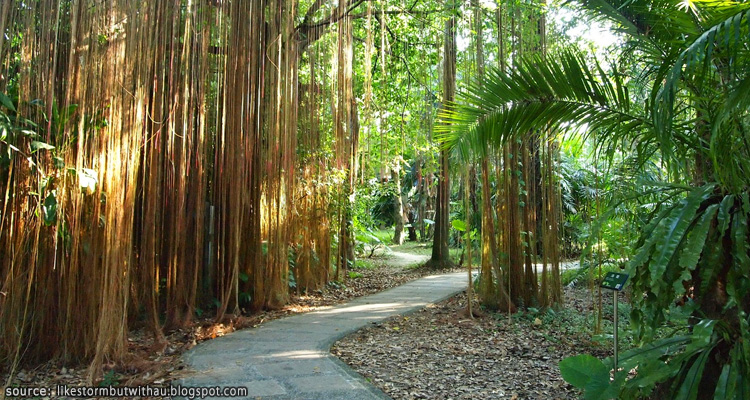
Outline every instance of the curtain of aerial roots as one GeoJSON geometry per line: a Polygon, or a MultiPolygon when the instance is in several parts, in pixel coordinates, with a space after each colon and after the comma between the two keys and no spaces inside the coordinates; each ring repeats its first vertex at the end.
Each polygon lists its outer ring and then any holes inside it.
{"type": "Polygon", "coordinates": [[[366,130],[362,133],[366,136],[360,153],[359,162],[360,168],[359,173],[360,183],[364,183],[364,179],[367,175],[367,167],[372,164],[372,145],[371,147],[373,122],[372,115],[372,101],[373,97],[372,76],[372,58],[374,54],[374,38],[373,11],[373,1],[368,1],[367,5],[365,25],[366,37],[365,44],[363,66],[364,78],[363,82],[364,90],[364,97],[362,117],[362,122],[361,126],[366,130]]]}
{"type": "MultiPolygon", "coordinates": [[[[499,152],[495,165],[496,190],[494,194],[497,201],[493,209],[491,200],[490,167],[491,158],[489,150],[481,161],[482,191],[482,259],[479,293],[485,305],[501,310],[512,312],[519,306],[553,306],[562,301],[559,272],[559,250],[560,188],[555,173],[557,165],[558,145],[533,136],[521,141],[509,141],[499,152]],[[497,224],[494,217],[497,213],[497,224]]],[[[507,17],[511,17],[511,44],[517,53],[520,46],[520,29],[515,29],[521,13],[516,9],[509,12],[497,6],[498,46],[501,63],[501,68],[505,69],[505,28],[502,21],[507,17]]],[[[537,23],[543,30],[544,22],[542,18],[537,23]]],[[[544,34],[541,30],[539,39],[544,43],[544,34]]]]}
{"type": "Polygon", "coordinates": [[[556,176],[558,146],[554,143],[545,143],[534,137],[521,144],[511,143],[502,150],[501,161],[496,167],[497,189],[494,197],[498,200],[493,211],[490,198],[489,168],[487,159],[482,161],[482,278],[479,289],[484,304],[500,310],[513,312],[517,306],[554,306],[562,300],[559,264],[559,231],[560,207],[559,182],[556,176]],[[487,276],[494,276],[495,285],[491,284],[487,276]],[[496,225],[493,218],[494,211],[498,216],[496,225]],[[498,258],[498,247],[504,256],[498,258]],[[536,278],[540,274],[541,285],[536,278]]]}
{"type": "MultiPolygon", "coordinates": [[[[255,266],[256,280],[263,276],[264,281],[255,284],[255,297],[253,301],[257,308],[264,307],[278,308],[286,303],[288,291],[286,286],[289,280],[289,255],[288,246],[297,232],[293,233],[293,200],[295,180],[297,137],[297,83],[298,79],[297,62],[297,43],[293,39],[297,0],[279,0],[274,4],[269,4],[270,20],[269,44],[265,51],[268,58],[265,95],[266,128],[261,142],[260,157],[263,162],[261,175],[264,179],[262,213],[263,218],[262,227],[264,241],[262,247],[267,242],[267,252],[262,263],[255,266]]],[[[251,195],[254,190],[252,184],[247,195],[251,195]]]]}
{"type": "MultiPolygon", "coordinates": [[[[93,361],[91,371],[95,375],[103,362],[119,360],[126,352],[128,328],[137,323],[150,327],[157,340],[162,340],[163,322],[170,327],[189,323],[197,306],[218,298],[217,319],[242,307],[277,307],[286,300],[289,265],[288,244],[299,238],[293,227],[296,160],[297,47],[292,34],[296,2],[289,0],[219,2],[196,0],[140,2],[117,0],[108,2],[47,0],[36,2],[5,1],[0,8],[0,25],[11,40],[0,41],[0,92],[19,94],[18,115],[37,123],[37,136],[14,134],[0,143],[0,150],[11,159],[0,167],[0,335],[0,366],[15,366],[19,358],[31,363],[59,356],[66,360],[93,361]],[[48,143],[56,148],[33,151],[32,141],[48,143]]],[[[316,228],[303,208],[301,218],[317,230],[316,252],[326,254],[325,228],[316,228]]],[[[326,209],[324,192],[317,191],[307,200],[311,210],[326,209]]]]}
{"type": "MultiPolygon", "coordinates": [[[[329,179],[330,161],[323,151],[326,145],[325,124],[321,117],[333,91],[327,83],[328,74],[325,67],[332,57],[330,53],[331,46],[327,43],[331,36],[327,36],[306,48],[309,69],[307,82],[300,82],[301,115],[300,113],[301,132],[299,145],[304,158],[300,161],[302,165],[302,176],[295,195],[299,221],[301,228],[295,242],[294,274],[297,294],[304,290],[319,288],[328,281],[332,262],[331,247],[331,233],[336,224],[331,218],[331,185],[326,184],[329,179]]],[[[315,28],[318,32],[309,33],[315,37],[321,37],[325,28],[321,26],[315,28]]]]}
{"type": "MultiPolygon", "coordinates": [[[[356,105],[353,95],[353,84],[352,80],[353,66],[353,29],[351,16],[342,16],[338,24],[337,55],[335,64],[337,76],[336,97],[333,105],[334,115],[336,169],[340,175],[341,181],[338,194],[338,218],[339,226],[336,275],[336,280],[341,279],[341,275],[354,260],[354,245],[352,221],[352,197],[356,175],[356,168],[355,164],[359,130],[356,105]]],[[[347,8],[348,4],[347,0],[339,0],[339,5],[335,12],[344,12],[347,8]]]]}

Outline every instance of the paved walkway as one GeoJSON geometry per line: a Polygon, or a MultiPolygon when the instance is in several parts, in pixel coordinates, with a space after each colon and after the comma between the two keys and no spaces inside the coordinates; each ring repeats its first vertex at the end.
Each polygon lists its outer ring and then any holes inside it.
{"type": "Polygon", "coordinates": [[[184,355],[186,363],[194,373],[177,383],[186,386],[243,386],[249,389],[249,398],[275,399],[326,400],[388,399],[387,395],[367,382],[347,366],[329,353],[330,348],[335,341],[371,323],[382,321],[391,316],[412,312],[445,299],[465,289],[467,284],[466,272],[430,276],[372,295],[356,299],[348,303],[317,311],[276,320],[266,323],[257,328],[235,332],[220,338],[201,343],[184,355]]]}

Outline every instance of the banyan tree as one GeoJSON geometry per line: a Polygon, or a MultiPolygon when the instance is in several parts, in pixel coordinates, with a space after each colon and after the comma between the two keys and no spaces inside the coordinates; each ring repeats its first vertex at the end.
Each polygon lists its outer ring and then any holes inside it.
{"type": "MultiPolygon", "coordinates": [[[[455,80],[455,15],[446,25],[440,16],[456,13],[425,1],[423,10],[394,7],[386,0],[181,0],[177,1],[87,0],[5,0],[0,5],[0,364],[12,374],[20,362],[32,364],[59,357],[66,362],[91,362],[90,379],[96,378],[105,362],[121,359],[128,352],[128,331],[143,326],[162,347],[168,330],[187,326],[210,308],[219,323],[242,313],[282,307],[293,293],[320,288],[333,279],[342,279],[354,260],[353,210],[358,184],[394,163],[385,147],[392,124],[384,104],[388,97],[390,57],[402,62],[390,42],[405,47],[389,26],[405,23],[394,15],[410,14],[445,24],[444,77],[455,80]],[[364,42],[364,53],[354,52],[357,42],[364,42]]],[[[538,297],[532,257],[555,253],[555,231],[546,236],[541,230],[555,230],[554,145],[528,140],[494,152],[476,149],[482,205],[482,270],[486,281],[504,295],[504,307],[558,301],[556,295],[538,297]],[[521,201],[533,202],[533,213],[522,215],[521,201]],[[521,157],[524,168],[519,176],[510,159],[521,157]],[[535,238],[525,253],[522,230],[535,238]],[[500,192],[508,201],[489,200],[500,192]],[[523,190],[521,181],[536,183],[523,190]]],[[[440,182],[441,224],[439,239],[441,263],[450,264],[447,252],[450,196],[448,152],[444,150],[439,175],[415,165],[423,200],[415,207],[423,234],[426,209],[434,208],[434,182],[440,182]]],[[[438,96],[422,83],[424,115],[419,134],[430,137],[438,96]]],[[[498,60],[504,64],[507,57],[501,36],[498,60]]],[[[512,32],[514,46],[522,45],[520,30],[512,32]]],[[[402,110],[400,147],[406,148],[402,110]]],[[[448,93],[456,82],[443,81],[448,93]]],[[[526,40],[525,48],[543,52],[526,40]]],[[[446,92],[444,108],[453,96],[446,92]]],[[[442,43],[434,45],[437,59],[442,43]]],[[[502,14],[521,21],[506,10],[502,14]]]]}

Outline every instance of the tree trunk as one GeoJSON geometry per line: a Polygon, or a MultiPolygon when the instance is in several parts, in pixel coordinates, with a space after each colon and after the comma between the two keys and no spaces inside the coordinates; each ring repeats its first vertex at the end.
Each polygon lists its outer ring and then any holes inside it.
{"type": "Polygon", "coordinates": [[[418,240],[417,236],[416,223],[416,215],[412,207],[407,203],[405,203],[407,207],[406,216],[407,214],[407,219],[409,224],[408,231],[408,240],[414,242],[418,240]]]}
{"type": "Polygon", "coordinates": [[[397,164],[391,172],[391,176],[396,185],[396,193],[395,198],[396,204],[394,210],[393,216],[395,224],[395,228],[394,235],[392,239],[393,244],[398,245],[403,244],[403,232],[405,224],[404,211],[404,205],[401,194],[400,172],[400,166],[397,164]]]}
{"type": "MultiPolygon", "coordinates": [[[[446,268],[454,265],[450,258],[448,249],[449,231],[449,207],[450,187],[448,165],[448,149],[440,149],[440,166],[437,193],[435,224],[435,232],[433,240],[432,255],[427,265],[433,268],[446,268]]],[[[456,59],[456,16],[452,13],[445,21],[443,88],[444,93],[443,106],[455,99],[456,59]]],[[[448,0],[448,8],[453,9],[455,5],[452,0],[448,0]]]]}

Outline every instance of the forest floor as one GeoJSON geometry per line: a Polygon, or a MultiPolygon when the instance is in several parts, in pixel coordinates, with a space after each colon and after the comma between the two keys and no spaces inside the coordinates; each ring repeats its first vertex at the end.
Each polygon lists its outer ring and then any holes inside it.
{"type": "MultiPolygon", "coordinates": [[[[385,290],[436,272],[419,267],[429,258],[430,244],[408,242],[401,246],[381,247],[374,252],[372,257],[365,257],[357,261],[357,267],[350,270],[344,282],[332,282],[326,287],[306,294],[292,295],[289,304],[281,309],[236,317],[218,325],[212,317],[205,315],[190,326],[167,333],[166,344],[156,344],[151,334],[144,328],[137,328],[131,331],[128,337],[129,354],[119,363],[106,363],[101,378],[94,383],[102,386],[115,385],[129,386],[153,384],[162,385],[179,378],[184,367],[181,363],[181,355],[199,342],[219,337],[236,330],[255,327],[265,322],[290,315],[307,312],[385,290]]],[[[9,386],[40,386],[53,388],[57,385],[66,385],[70,387],[87,385],[88,370],[87,365],[65,365],[58,361],[53,361],[34,368],[19,368],[9,386]]],[[[7,383],[7,375],[0,375],[0,385],[7,383]]]]}
{"type": "Polygon", "coordinates": [[[601,358],[611,355],[611,343],[591,342],[591,333],[586,330],[592,317],[590,296],[585,289],[575,288],[565,290],[566,306],[559,311],[533,312],[519,312],[509,319],[506,314],[479,312],[480,316],[472,319],[466,310],[467,296],[463,293],[407,316],[399,316],[361,330],[335,343],[331,352],[394,399],[580,399],[580,393],[561,379],[558,364],[562,359],[576,354],[587,353],[601,358]]]}
{"type": "MultiPolygon", "coordinates": [[[[472,321],[466,312],[466,295],[462,294],[407,316],[396,317],[358,332],[338,342],[331,351],[394,399],[447,398],[569,399],[578,397],[576,391],[561,379],[557,365],[562,358],[582,352],[605,357],[609,349],[590,341],[591,334],[585,331],[592,308],[587,292],[581,289],[566,289],[566,307],[557,312],[520,312],[508,319],[507,315],[486,313],[472,321]]],[[[419,267],[429,258],[430,245],[421,243],[407,243],[403,245],[377,249],[373,257],[360,259],[342,283],[333,282],[323,289],[304,295],[293,295],[289,304],[283,309],[236,317],[220,325],[205,316],[186,328],[168,332],[166,345],[157,346],[145,328],[131,330],[128,341],[130,352],[123,362],[107,364],[98,385],[164,385],[183,376],[181,355],[199,342],[222,336],[235,330],[255,327],[265,322],[290,315],[311,311],[397,286],[434,272],[419,267]]],[[[41,367],[19,370],[10,385],[17,386],[86,386],[88,372],[87,365],[63,365],[59,362],[49,362],[41,367]]],[[[0,375],[3,382],[8,378],[0,375]]]]}

